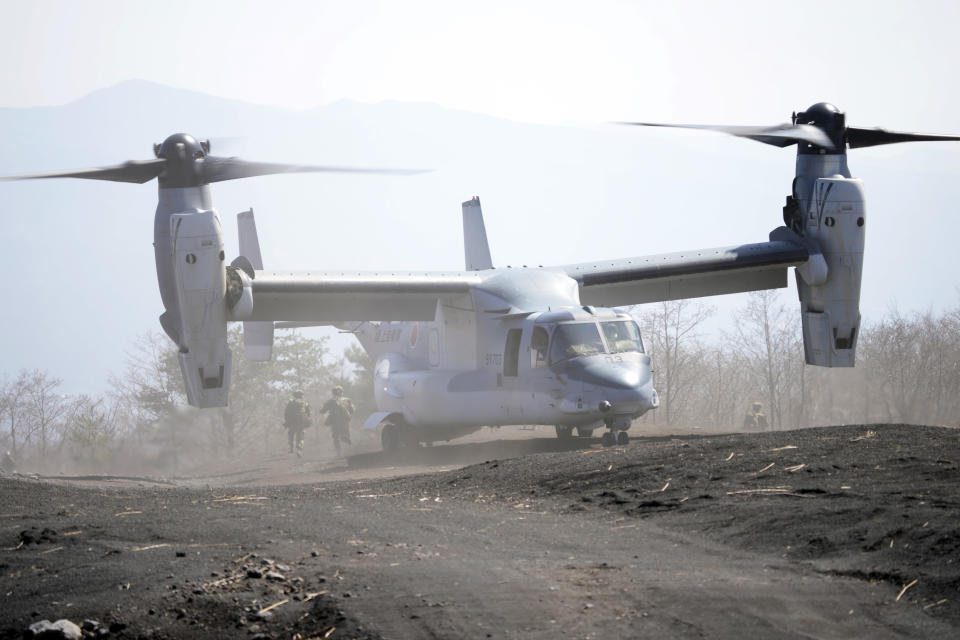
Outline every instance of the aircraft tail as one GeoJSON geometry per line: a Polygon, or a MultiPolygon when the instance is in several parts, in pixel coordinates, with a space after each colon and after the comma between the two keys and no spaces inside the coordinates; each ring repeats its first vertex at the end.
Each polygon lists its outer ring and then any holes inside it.
{"type": "Polygon", "coordinates": [[[493,267],[479,198],[475,196],[470,200],[463,202],[462,207],[465,259],[466,269],[470,271],[492,269],[493,267]]]}
{"type": "MultiPolygon", "coordinates": [[[[271,359],[274,333],[274,325],[272,321],[243,321],[244,344],[246,357],[250,360],[257,361],[267,361],[271,359]]],[[[257,234],[253,209],[237,214],[239,238],[239,253],[249,261],[249,265],[254,270],[263,270],[263,262],[257,234]]]]}

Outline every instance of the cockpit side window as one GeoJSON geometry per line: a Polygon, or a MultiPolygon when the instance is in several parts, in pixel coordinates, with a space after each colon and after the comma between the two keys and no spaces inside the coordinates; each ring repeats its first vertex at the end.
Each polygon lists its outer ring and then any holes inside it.
{"type": "Polygon", "coordinates": [[[541,368],[547,366],[547,353],[549,336],[545,328],[537,326],[533,330],[530,347],[531,349],[531,368],[541,368]]]}
{"type": "Polygon", "coordinates": [[[601,323],[602,330],[610,353],[637,352],[642,352],[643,350],[639,329],[636,323],[631,320],[619,320],[617,321],[610,321],[601,323]]]}
{"type": "Polygon", "coordinates": [[[575,357],[587,356],[604,353],[604,346],[595,322],[584,322],[580,323],[559,324],[553,334],[553,338],[550,350],[550,362],[555,363],[575,357]]]}

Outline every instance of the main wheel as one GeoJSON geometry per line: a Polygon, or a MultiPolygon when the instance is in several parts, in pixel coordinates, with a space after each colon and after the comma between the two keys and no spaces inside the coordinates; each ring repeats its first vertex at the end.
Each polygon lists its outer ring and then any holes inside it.
{"type": "Polygon", "coordinates": [[[415,449],[420,447],[420,441],[418,433],[413,428],[408,425],[403,425],[402,430],[400,433],[401,445],[407,448],[415,449]]]}
{"type": "Polygon", "coordinates": [[[626,431],[619,431],[616,437],[616,441],[618,445],[628,445],[630,438],[626,431]]]}
{"type": "Polygon", "coordinates": [[[555,428],[557,436],[559,439],[564,441],[572,439],[573,427],[571,427],[560,425],[556,425],[555,428]]]}
{"type": "Polygon", "coordinates": [[[389,423],[384,425],[381,432],[381,441],[384,452],[393,452],[400,448],[400,435],[398,427],[393,424],[389,423]]]}
{"type": "Polygon", "coordinates": [[[606,431],[603,435],[601,439],[603,446],[608,447],[615,446],[617,439],[612,431],[606,431]]]}

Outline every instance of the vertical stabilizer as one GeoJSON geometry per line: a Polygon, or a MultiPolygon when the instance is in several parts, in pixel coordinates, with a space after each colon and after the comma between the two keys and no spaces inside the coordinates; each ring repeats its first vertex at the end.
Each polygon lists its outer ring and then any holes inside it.
{"type": "Polygon", "coordinates": [[[263,270],[263,262],[256,227],[253,210],[252,209],[237,214],[238,224],[239,248],[239,255],[244,256],[249,260],[255,270],[263,270]]]}
{"type": "MultiPolygon", "coordinates": [[[[258,361],[267,361],[271,359],[274,333],[274,325],[272,321],[262,322],[244,321],[243,326],[245,354],[249,360],[258,361]]],[[[240,254],[248,259],[254,270],[263,270],[263,262],[257,234],[253,209],[237,214],[238,224],[239,250],[240,254]]]]}
{"type": "Polygon", "coordinates": [[[493,269],[490,252],[485,229],[480,201],[475,195],[471,200],[462,203],[465,259],[465,264],[467,271],[493,269]]]}

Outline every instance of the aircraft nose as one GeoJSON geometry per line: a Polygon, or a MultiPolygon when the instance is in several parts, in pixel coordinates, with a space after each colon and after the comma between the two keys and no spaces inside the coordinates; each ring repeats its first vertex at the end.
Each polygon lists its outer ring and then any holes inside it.
{"type": "Polygon", "coordinates": [[[613,363],[602,357],[583,359],[571,362],[566,371],[569,379],[597,388],[603,398],[596,407],[603,414],[632,414],[657,406],[651,394],[655,394],[652,385],[648,359],[613,363]]]}
{"type": "Polygon", "coordinates": [[[612,364],[603,360],[591,359],[585,359],[580,362],[574,362],[567,370],[567,374],[570,379],[606,389],[623,390],[632,390],[643,384],[642,363],[622,363],[612,364]]]}

